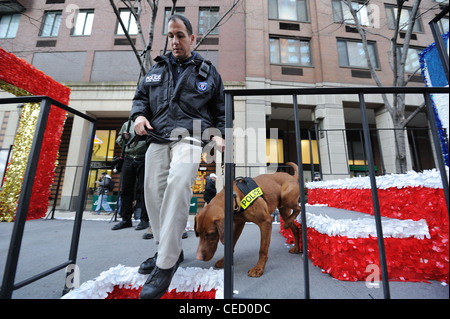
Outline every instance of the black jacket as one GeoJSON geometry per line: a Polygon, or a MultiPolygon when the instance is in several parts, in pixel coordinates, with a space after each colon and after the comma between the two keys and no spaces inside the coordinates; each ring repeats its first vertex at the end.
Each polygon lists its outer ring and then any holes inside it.
{"type": "Polygon", "coordinates": [[[207,204],[216,196],[217,192],[215,185],[215,180],[211,179],[213,178],[208,177],[206,182],[204,194],[204,199],[207,204]]]}
{"type": "Polygon", "coordinates": [[[138,115],[144,115],[149,121],[153,128],[152,132],[161,138],[150,137],[150,142],[160,142],[171,137],[174,141],[180,136],[192,136],[205,141],[210,140],[211,135],[202,133],[207,129],[213,127],[218,129],[223,138],[225,134],[225,112],[223,86],[221,78],[215,67],[208,60],[209,71],[206,78],[198,73],[204,59],[198,54],[187,64],[184,72],[180,74],[176,86],[172,74],[170,54],[160,56],[155,59],[156,63],[150,70],[136,90],[131,111],[131,117],[134,121],[138,115]],[[196,123],[194,128],[194,120],[201,120],[196,123]]]}

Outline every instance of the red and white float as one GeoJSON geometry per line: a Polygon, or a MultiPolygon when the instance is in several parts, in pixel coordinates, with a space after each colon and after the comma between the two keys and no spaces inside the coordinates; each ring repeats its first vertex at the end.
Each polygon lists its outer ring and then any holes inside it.
{"type": "MultiPolygon", "coordinates": [[[[128,267],[119,265],[101,273],[96,279],[85,282],[79,287],[64,295],[62,299],[138,299],[143,285],[148,277],[148,275],[142,275],[138,273],[138,267],[128,267]]],[[[196,267],[190,267],[184,268],[180,267],[175,274],[169,287],[168,292],[160,299],[223,299],[223,270],[208,269],[204,269],[196,267]]]]}
{"type": "MultiPolygon", "coordinates": [[[[449,221],[440,173],[434,169],[423,173],[409,172],[405,174],[394,174],[377,177],[376,181],[380,206],[389,280],[412,281],[420,281],[437,280],[448,284],[449,276],[449,221]]],[[[308,206],[306,210],[307,224],[308,254],[314,265],[321,267],[324,271],[336,279],[352,281],[366,280],[369,274],[370,265],[379,265],[379,255],[373,209],[370,181],[368,177],[357,177],[343,180],[323,181],[307,183],[308,193],[308,205],[322,205],[343,209],[342,216],[336,218],[308,212],[308,206]],[[361,218],[346,217],[347,210],[361,212],[361,218]]],[[[284,229],[281,221],[281,234],[286,237],[288,243],[293,243],[292,231],[284,229]]],[[[300,217],[297,222],[300,228],[300,217]]]]}

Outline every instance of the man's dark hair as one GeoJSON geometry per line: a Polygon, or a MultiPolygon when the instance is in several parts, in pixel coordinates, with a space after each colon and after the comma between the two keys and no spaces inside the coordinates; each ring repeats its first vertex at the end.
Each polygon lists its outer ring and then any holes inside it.
{"type": "Polygon", "coordinates": [[[189,20],[184,16],[177,14],[173,14],[175,15],[170,16],[168,20],[168,23],[172,21],[173,20],[181,20],[184,24],[187,30],[189,36],[191,36],[193,33],[193,29],[191,24],[189,20]]]}

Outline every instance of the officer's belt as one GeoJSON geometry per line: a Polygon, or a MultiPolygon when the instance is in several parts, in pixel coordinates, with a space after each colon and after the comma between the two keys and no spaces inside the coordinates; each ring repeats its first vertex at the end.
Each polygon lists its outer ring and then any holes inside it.
{"type": "MultiPolygon", "coordinates": [[[[233,213],[241,213],[249,207],[257,198],[262,196],[263,194],[261,189],[252,178],[248,177],[237,177],[236,180],[236,185],[244,195],[239,207],[236,202],[236,206],[233,213]]],[[[236,201],[236,195],[233,190],[233,194],[235,201],[236,201]]]]}

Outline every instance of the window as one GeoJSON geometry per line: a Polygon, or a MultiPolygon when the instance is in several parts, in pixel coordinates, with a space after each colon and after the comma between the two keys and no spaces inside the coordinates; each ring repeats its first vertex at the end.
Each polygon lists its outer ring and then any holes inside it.
{"type": "MultiPolygon", "coordinates": [[[[409,47],[405,64],[405,72],[410,73],[415,73],[420,67],[419,55],[422,50],[421,48],[415,48],[409,47]]],[[[397,53],[398,62],[400,62],[402,52],[403,48],[398,46],[397,51],[398,49],[397,53]]]]}
{"type": "Polygon", "coordinates": [[[449,17],[442,17],[437,23],[441,32],[441,34],[445,34],[446,33],[449,31],[449,17]]]}
{"type": "Polygon", "coordinates": [[[93,151],[91,159],[93,161],[107,162],[112,160],[114,156],[114,152],[116,135],[116,130],[96,130],[93,148],[93,151]]]}
{"type": "MultiPolygon", "coordinates": [[[[120,9],[119,11],[120,17],[126,29],[130,35],[136,35],[138,32],[137,24],[134,16],[129,9],[120,9]]],[[[125,35],[125,33],[121,26],[119,22],[118,22],[116,30],[116,35],[125,35]]]]}
{"type": "MultiPolygon", "coordinates": [[[[165,10],[164,18],[163,33],[165,36],[168,32],[167,29],[168,20],[171,14],[171,7],[166,7],[165,10]]],[[[176,7],[174,13],[175,14],[181,15],[184,16],[185,12],[185,8],[183,7],[176,7]]]]}
{"type": "MultiPolygon", "coordinates": [[[[339,23],[351,24],[355,24],[351,11],[348,5],[344,1],[340,0],[333,0],[332,3],[333,12],[333,16],[334,22],[339,23]]],[[[352,2],[352,7],[356,14],[359,20],[361,25],[366,26],[372,26],[372,21],[368,7],[364,4],[356,2],[352,2]]]]}
{"type": "Polygon", "coordinates": [[[16,35],[19,24],[21,14],[11,14],[9,15],[4,15],[0,17],[0,38],[14,38],[16,35]]]}
{"type": "Polygon", "coordinates": [[[94,17],[94,10],[80,10],[77,14],[74,27],[72,31],[72,35],[77,36],[87,36],[91,34],[94,17]]]}
{"type": "MultiPolygon", "coordinates": [[[[220,18],[219,9],[219,7],[200,7],[199,10],[198,34],[201,35],[205,34],[208,30],[214,26],[220,18]]],[[[209,34],[219,34],[219,28],[217,27],[209,34]]]]}
{"type": "Polygon", "coordinates": [[[349,165],[351,170],[363,170],[368,169],[364,166],[368,165],[367,157],[364,150],[364,145],[361,139],[361,131],[357,130],[349,130],[346,132],[347,146],[349,165]]]}
{"type": "Polygon", "coordinates": [[[269,19],[274,19],[295,21],[304,22],[309,22],[308,5],[306,0],[268,0],[269,10],[269,19]]]}
{"type": "Polygon", "coordinates": [[[42,27],[40,36],[43,37],[56,37],[58,34],[61,20],[62,12],[63,11],[49,11],[44,14],[44,22],[42,27]]]}
{"type": "Polygon", "coordinates": [[[301,66],[312,66],[312,62],[310,44],[310,40],[303,40],[291,38],[274,38],[270,38],[270,63],[273,64],[296,65],[301,66]]]}
{"type": "MultiPolygon", "coordinates": [[[[339,62],[339,66],[343,67],[368,68],[368,64],[365,55],[362,42],[342,40],[338,40],[337,43],[339,62]]],[[[376,45],[372,42],[368,42],[368,49],[370,58],[374,68],[379,68],[379,64],[377,54],[376,45]]]]}
{"type": "Polygon", "coordinates": [[[277,163],[284,163],[283,139],[277,139],[267,138],[266,141],[266,163],[274,164],[277,163]]]}
{"type": "MultiPolygon", "coordinates": [[[[394,6],[389,5],[385,5],[388,23],[389,30],[390,29],[395,29],[397,13],[398,13],[398,8],[394,6]]],[[[399,28],[400,26],[400,31],[405,31],[407,30],[411,12],[411,8],[403,8],[400,17],[400,21],[399,28]]],[[[414,25],[413,32],[423,32],[423,29],[422,24],[420,18],[417,18],[414,25]]]]}

